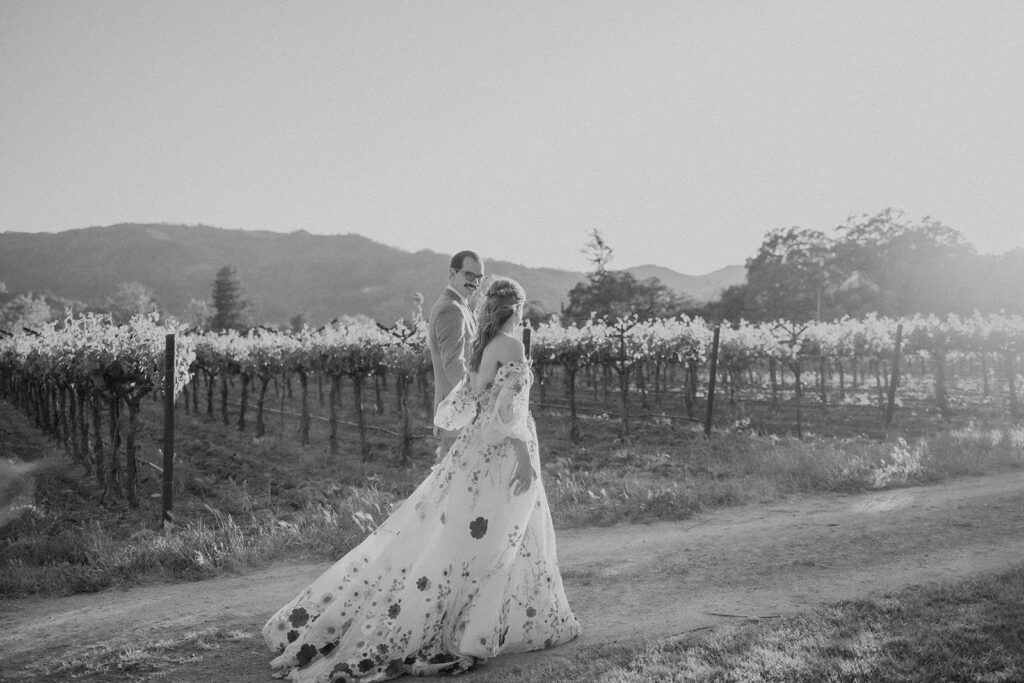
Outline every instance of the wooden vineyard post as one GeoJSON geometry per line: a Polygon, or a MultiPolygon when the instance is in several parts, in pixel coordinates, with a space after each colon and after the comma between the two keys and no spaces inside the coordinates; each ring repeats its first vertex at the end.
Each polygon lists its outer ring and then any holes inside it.
{"type": "Polygon", "coordinates": [[[75,389],[78,408],[78,426],[79,452],[87,475],[92,474],[93,468],[89,453],[89,437],[88,418],[86,412],[87,395],[86,390],[80,386],[75,389]]]}
{"type": "Polygon", "coordinates": [[[819,358],[818,375],[818,386],[820,399],[823,407],[827,408],[827,396],[826,377],[828,374],[827,359],[823,356],[819,358]]]}
{"type": "Polygon", "coordinates": [[[720,335],[720,326],[714,328],[711,353],[709,364],[709,378],[704,431],[706,437],[710,437],[711,431],[716,380],[718,354],[720,335]]]}
{"type": "Polygon", "coordinates": [[[534,386],[538,387],[539,393],[539,400],[541,404],[545,404],[547,401],[546,391],[547,385],[547,379],[545,375],[546,365],[542,362],[537,362],[533,367],[535,378],[534,386]]]}
{"type": "Polygon", "coordinates": [[[566,394],[568,402],[570,414],[570,424],[569,433],[570,441],[574,444],[579,444],[581,436],[577,411],[575,379],[579,368],[577,358],[569,358],[565,366],[564,378],[566,394]]]}
{"type": "Polygon", "coordinates": [[[374,382],[375,406],[376,414],[383,415],[385,410],[383,399],[382,390],[386,390],[386,375],[382,375],[380,371],[376,371],[372,374],[374,382]]]}
{"type": "Polygon", "coordinates": [[[221,412],[224,426],[230,426],[230,421],[228,411],[228,378],[226,370],[222,370],[220,374],[221,378],[221,412]]]}
{"type": "Polygon", "coordinates": [[[399,452],[400,462],[404,466],[409,464],[412,453],[412,439],[410,425],[409,394],[414,385],[415,376],[400,369],[397,374],[395,383],[396,387],[397,403],[400,424],[399,439],[399,452]]]}
{"type": "Polygon", "coordinates": [[[946,371],[947,357],[945,348],[941,348],[935,352],[935,395],[938,408],[943,419],[948,422],[951,420],[951,412],[946,385],[946,371]]]}
{"type": "Polygon", "coordinates": [[[355,410],[357,426],[360,439],[360,449],[362,462],[369,462],[371,459],[371,449],[367,438],[366,419],[363,403],[363,399],[365,376],[357,369],[351,375],[353,382],[354,410],[355,410]]]}
{"type": "Polygon", "coordinates": [[[167,334],[165,340],[164,406],[163,443],[162,502],[162,526],[166,529],[168,525],[173,524],[173,476],[174,454],[174,376],[175,354],[175,334],[167,334]]]}
{"type": "Polygon", "coordinates": [[[769,372],[772,400],[771,398],[773,404],[777,404],[778,400],[778,393],[779,389],[777,371],[777,360],[772,356],[769,360],[769,372]]]}
{"type": "Polygon", "coordinates": [[[794,374],[794,387],[796,403],[796,435],[798,439],[802,439],[802,416],[803,394],[802,371],[802,363],[800,359],[796,359],[791,362],[791,367],[794,374]]]}
{"type": "Polygon", "coordinates": [[[686,362],[685,372],[686,376],[684,396],[684,405],[687,418],[695,418],[695,408],[698,378],[698,370],[697,361],[690,357],[686,362]]]}
{"type": "Polygon", "coordinates": [[[248,401],[249,387],[251,383],[251,373],[242,370],[241,375],[241,392],[238,423],[237,421],[237,427],[239,431],[244,431],[246,426],[247,403],[248,401]]]}
{"type": "Polygon", "coordinates": [[[207,415],[212,418],[215,414],[213,405],[213,401],[215,389],[216,371],[212,371],[208,369],[204,368],[203,371],[207,381],[207,415]]]}
{"type": "Polygon", "coordinates": [[[107,399],[109,414],[110,456],[107,461],[107,472],[106,487],[100,501],[111,502],[118,496],[118,485],[121,479],[118,455],[121,441],[120,436],[120,399],[116,387],[110,387],[107,399]]]}
{"type": "Polygon", "coordinates": [[[93,425],[93,434],[92,449],[95,461],[97,482],[101,490],[105,490],[106,472],[105,454],[102,436],[102,421],[100,405],[100,394],[98,389],[92,387],[90,399],[91,416],[93,425]]]}
{"type": "Polygon", "coordinates": [[[1020,411],[1016,387],[1016,371],[1015,364],[1016,352],[1008,350],[1005,354],[1005,358],[1007,369],[1007,374],[1009,398],[1011,417],[1015,425],[1020,421],[1020,411]]]}
{"type": "Polygon", "coordinates": [[[887,402],[885,416],[885,428],[889,428],[893,422],[896,392],[899,382],[899,377],[900,369],[899,365],[900,357],[903,326],[901,322],[897,327],[895,341],[892,369],[888,390],[887,402]]]}
{"type": "Polygon", "coordinates": [[[68,389],[70,395],[70,399],[67,404],[69,428],[68,435],[69,440],[67,446],[70,450],[72,458],[77,462],[83,461],[84,459],[79,448],[78,431],[78,423],[77,398],[74,387],[68,389]]]}
{"type": "Polygon", "coordinates": [[[124,400],[128,411],[128,423],[125,435],[125,481],[124,488],[130,505],[135,508],[139,505],[137,493],[137,481],[136,436],[138,429],[138,420],[141,399],[150,391],[150,387],[145,387],[126,395],[124,400]]]}
{"type": "Polygon", "coordinates": [[[272,377],[265,369],[263,372],[257,375],[260,382],[259,395],[258,393],[257,406],[256,431],[255,436],[258,438],[264,436],[266,431],[266,426],[264,420],[264,408],[267,389],[272,377]]]}
{"type": "Polygon", "coordinates": [[[630,377],[634,364],[626,355],[626,333],[637,324],[636,320],[630,321],[619,320],[614,326],[619,342],[619,357],[611,362],[619,378],[620,408],[620,438],[624,444],[629,443],[631,437],[629,411],[629,397],[630,377]]]}
{"type": "Polygon", "coordinates": [[[339,397],[341,389],[341,377],[338,372],[332,371],[329,375],[329,449],[331,454],[338,454],[340,450],[338,438],[338,409],[339,397]]]}
{"type": "Polygon", "coordinates": [[[67,401],[67,391],[65,385],[58,385],[57,389],[59,401],[60,421],[60,440],[65,449],[69,449],[72,445],[72,441],[69,436],[69,427],[67,401]]]}
{"type": "Polygon", "coordinates": [[[309,445],[310,441],[310,417],[308,401],[308,376],[305,368],[300,367],[296,370],[300,381],[300,392],[301,408],[300,427],[299,431],[300,437],[300,443],[303,445],[309,445]]]}

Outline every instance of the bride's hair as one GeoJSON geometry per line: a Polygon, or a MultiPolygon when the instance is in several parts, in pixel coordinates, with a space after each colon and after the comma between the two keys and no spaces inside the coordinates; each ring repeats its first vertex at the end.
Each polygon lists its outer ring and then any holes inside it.
{"type": "Polygon", "coordinates": [[[507,278],[495,278],[487,289],[484,301],[479,311],[477,335],[472,345],[471,354],[468,365],[471,371],[479,370],[483,352],[488,343],[497,335],[501,328],[514,313],[516,306],[521,306],[525,301],[525,292],[522,286],[514,280],[507,278]]]}

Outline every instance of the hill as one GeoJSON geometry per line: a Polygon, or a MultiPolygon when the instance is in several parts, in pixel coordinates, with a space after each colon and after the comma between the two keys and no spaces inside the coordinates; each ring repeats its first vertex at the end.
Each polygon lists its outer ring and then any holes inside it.
{"type": "MultiPolygon", "coordinates": [[[[122,282],[137,281],[151,288],[163,307],[171,313],[182,313],[191,299],[209,300],[215,274],[224,264],[234,267],[256,309],[258,321],[281,325],[299,312],[313,325],[344,315],[365,314],[386,323],[411,314],[414,293],[422,293],[428,307],[445,282],[448,255],[423,249],[414,253],[372,241],[357,234],[315,235],[302,231],[290,233],[220,229],[215,227],[159,224],[122,224],[49,233],[0,233],[0,278],[10,292],[38,292],[79,300],[91,305],[102,305],[122,282]]],[[[584,273],[526,266],[488,258],[483,254],[490,275],[507,275],[524,283],[532,300],[547,310],[558,311],[573,286],[585,277],[584,273]]],[[[629,270],[641,279],[655,275],[672,288],[701,302],[713,298],[725,286],[743,281],[745,273],[741,267],[726,268],[702,277],[687,276],[665,268],[646,266],[629,270]]]]}
{"type": "Polygon", "coordinates": [[[742,266],[727,266],[701,276],[686,275],[665,267],[653,265],[645,265],[626,269],[641,281],[654,276],[671,289],[687,295],[699,303],[717,299],[723,290],[730,286],[743,283],[746,277],[746,268],[742,266]]]}

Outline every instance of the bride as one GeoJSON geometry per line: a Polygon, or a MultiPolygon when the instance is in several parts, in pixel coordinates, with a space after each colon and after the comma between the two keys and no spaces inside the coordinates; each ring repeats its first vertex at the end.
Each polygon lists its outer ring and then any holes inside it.
{"type": "Polygon", "coordinates": [[[376,530],[279,611],[262,628],[267,645],[281,654],[270,663],[276,676],[302,682],[377,681],[407,675],[463,672],[479,660],[566,643],[581,632],[568,604],[557,564],[554,531],[542,482],[536,429],[527,407],[532,376],[522,342],[513,335],[521,323],[525,298],[523,287],[511,279],[495,279],[486,292],[466,377],[438,407],[434,422],[444,429],[464,429],[448,453],[406,501],[376,530]]]}

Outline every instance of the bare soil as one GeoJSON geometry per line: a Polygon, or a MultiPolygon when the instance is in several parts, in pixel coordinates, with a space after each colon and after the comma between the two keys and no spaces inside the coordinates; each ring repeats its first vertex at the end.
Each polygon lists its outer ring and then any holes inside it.
{"type": "MultiPolygon", "coordinates": [[[[684,522],[559,530],[559,557],[568,596],[585,633],[575,642],[550,650],[498,658],[459,678],[465,681],[549,658],[567,658],[589,646],[645,642],[741,620],[754,620],[801,612],[825,602],[872,596],[914,585],[955,580],[1024,564],[1024,471],[866,494],[802,497],[769,504],[710,510],[684,522]]],[[[248,633],[252,637],[219,641],[209,648],[197,647],[177,662],[85,677],[81,680],[186,681],[250,682],[271,680],[267,667],[271,655],[256,635],[266,618],[328,567],[329,563],[277,565],[241,576],[229,576],[193,583],[158,584],[61,598],[33,598],[0,603],[1,680],[59,680],[44,673],[55,660],[90,659],[103,649],[132,650],[182,638],[189,632],[220,628],[248,633]]]]}

